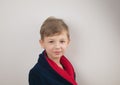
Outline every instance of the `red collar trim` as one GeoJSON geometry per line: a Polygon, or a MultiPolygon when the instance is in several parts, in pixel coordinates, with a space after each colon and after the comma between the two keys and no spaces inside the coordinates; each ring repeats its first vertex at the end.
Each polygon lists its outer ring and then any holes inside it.
{"type": "Polygon", "coordinates": [[[74,79],[74,70],[71,64],[67,59],[68,58],[66,58],[63,56],[62,56],[60,61],[63,66],[64,69],[60,68],[56,63],[47,57],[46,58],[46,59],[51,67],[55,70],[58,74],[69,82],[73,84],[73,85],[77,85],[76,81],[74,79]]]}

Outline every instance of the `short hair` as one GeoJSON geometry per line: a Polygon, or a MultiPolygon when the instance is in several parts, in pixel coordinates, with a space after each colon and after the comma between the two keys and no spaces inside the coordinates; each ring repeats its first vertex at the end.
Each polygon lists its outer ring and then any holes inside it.
{"type": "Polygon", "coordinates": [[[67,24],[61,19],[53,17],[48,17],[43,23],[40,30],[41,39],[44,40],[45,37],[53,36],[54,35],[58,35],[62,33],[64,31],[66,31],[68,39],[70,40],[69,30],[67,24]]]}

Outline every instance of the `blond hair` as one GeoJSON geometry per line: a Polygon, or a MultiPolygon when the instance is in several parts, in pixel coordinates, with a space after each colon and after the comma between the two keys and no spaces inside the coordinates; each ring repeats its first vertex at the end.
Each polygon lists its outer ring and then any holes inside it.
{"type": "Polygon", "coordinates": [[[48,17],[43,23],[40,30],[41,39],[44,40],[44,37],[52,36],[57,34],[58,35],[62,33],[64,31],[66,31],[68,39],[70,39],[69,31],[68,27],[65,22],[61,19],[53,17],[48,17]]]}

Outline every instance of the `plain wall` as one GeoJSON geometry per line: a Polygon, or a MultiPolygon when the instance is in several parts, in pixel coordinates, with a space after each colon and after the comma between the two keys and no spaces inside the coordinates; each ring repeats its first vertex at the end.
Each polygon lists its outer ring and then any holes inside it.
{"type": "Polygon", "coordinates": [[[39,33],[40,27],[43,22],[47,17],[52,16],[58,17],[63,19],[68,25],[70,29],[71,39],[70,47],[67,49],[66,55],[75,67],[76,74],[78,85],[120,85],[120,1],[118,0],[0,0],[0,85],[28,85],[28,73],[29,71],[37,61],[39,53],[43,50],[39,44],[39,40],[40,38],[39,33]]]}

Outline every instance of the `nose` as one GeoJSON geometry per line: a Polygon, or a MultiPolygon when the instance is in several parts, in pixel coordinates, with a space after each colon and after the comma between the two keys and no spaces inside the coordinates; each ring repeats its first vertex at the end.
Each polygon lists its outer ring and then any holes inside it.
{"type": "Polygon", "coordinates": [[[56,49],[59,49],[61,47],[60,43],[56,43],[55,46],[56,49]]]}

